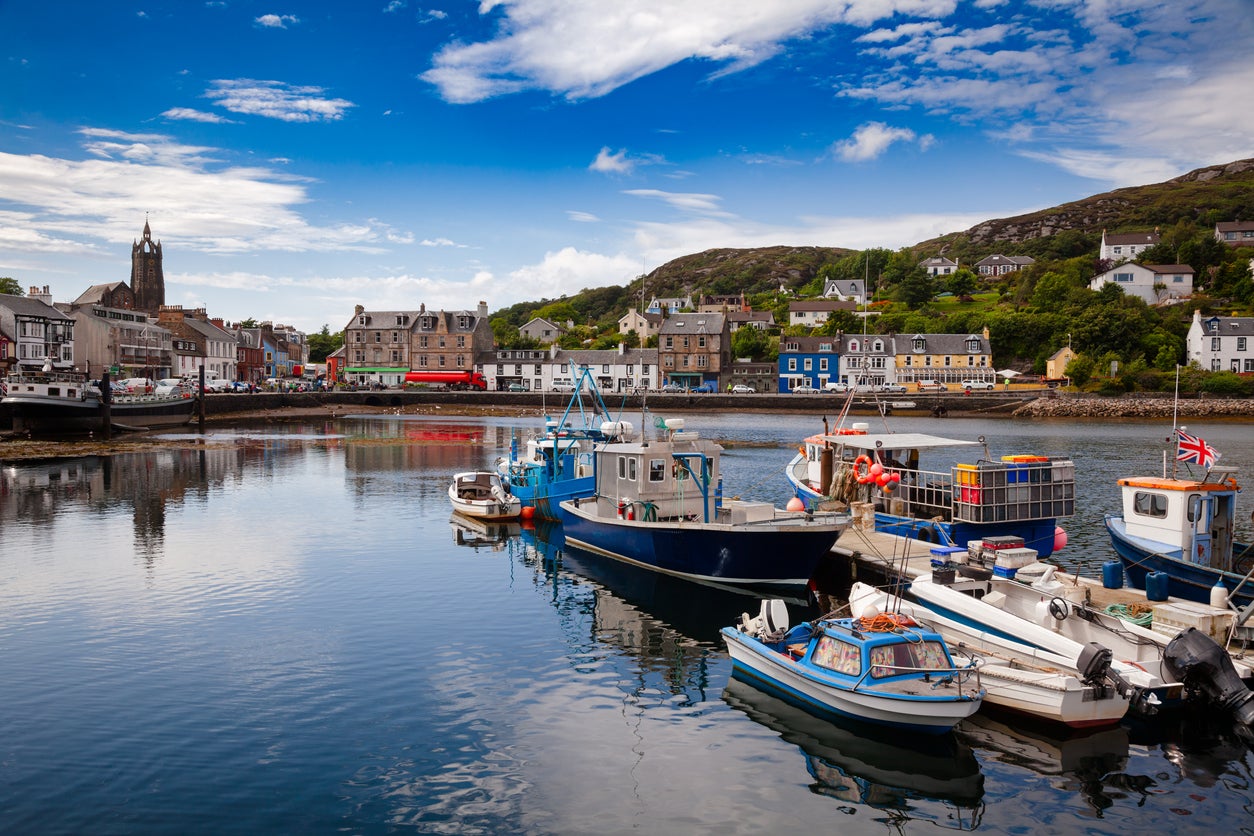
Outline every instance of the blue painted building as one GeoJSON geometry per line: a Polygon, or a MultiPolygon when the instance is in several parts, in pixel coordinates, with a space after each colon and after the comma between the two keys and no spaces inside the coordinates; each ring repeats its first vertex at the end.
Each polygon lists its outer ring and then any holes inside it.
{"type": "Polygon", "coordinates": [[[791,392],[796,386],[807,385],[822,390],[827,382],[839,380],[839,336],[781,336],[778,364],[779,393],[791,392]]]}

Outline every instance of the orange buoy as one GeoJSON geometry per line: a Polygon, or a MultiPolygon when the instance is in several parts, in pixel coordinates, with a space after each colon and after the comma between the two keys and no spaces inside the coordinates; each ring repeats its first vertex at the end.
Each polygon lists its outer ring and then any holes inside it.
{"type": "Polygon", "coordinates": [[[535,509],[533,506],[523,506],[521,510],[521,518],[524,520],[530,520],[534,517],[535,509]]]}
{"type": "Polygon", "coordinates": [[[793,497],[788,502],[786,506],[786,510],[792,512],[800,512],[805,510],[805,504],[803,500],[798,497],[793,497]]]}

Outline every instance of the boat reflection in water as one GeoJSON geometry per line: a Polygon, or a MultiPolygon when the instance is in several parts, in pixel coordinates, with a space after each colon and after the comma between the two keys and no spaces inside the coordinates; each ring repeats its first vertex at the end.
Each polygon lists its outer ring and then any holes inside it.
{"type": "Polygon", "coordinates": [[[926,798],[948,801],[968,810],[970,830],[977,826],[982,805],[984,779],[972,749],[952,735],[934,736],[909,735],[870,727],[855,721],[840,722],[821,718],[761,690],[734,673],[723,691],[723,699],[731,706],[779,734],[782,739],[800,748],[814,782],[812,792],[876,807],[902,809],[911,799],[926,798]]]}
{"type": "Polygon", "coordinates": [[[520,533],[519,523],[508,521],[493,521],[477,519],[454,512],[450,516],[449,522],[454,544],[472,548],[476,551],[486,550],[495,551],[504,551],[510,539],[520,533]]]}

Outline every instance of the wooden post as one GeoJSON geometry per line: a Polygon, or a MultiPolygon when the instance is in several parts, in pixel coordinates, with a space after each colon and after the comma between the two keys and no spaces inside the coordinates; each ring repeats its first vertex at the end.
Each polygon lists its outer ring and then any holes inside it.
{"type": "Polygon", "coordinates": [[[101,430],[105,441],[110,441],[112,424],[111,419],[111,398],[112,390],[110,373],[106,368],[102,373],[100,384],[101,388],[101,404],[100,408],[102,425],[101,430]]]}
{"type": "Polygon", "coordinates": [[[203,435],[205,428],[205,370],[203,364],[199,368],[199,388],[197,396],[198,400],[198,431],[203,435]]]}

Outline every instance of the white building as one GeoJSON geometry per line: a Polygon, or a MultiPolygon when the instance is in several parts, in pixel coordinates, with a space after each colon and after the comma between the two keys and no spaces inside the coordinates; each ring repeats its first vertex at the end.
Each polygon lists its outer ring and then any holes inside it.
{"type": "Polygon", "coordinates": [[[942,256],[928,258],[918,263],[919,267],[923,268],[928,274],[934,277],[941,276],[947,276],[957,271],[958,267],[957,263],[942,256]]]}
{"type": "Polygon", "coordinates": [[[1092,279],[1089,286],[1091,290],[1098,291],[1108,284],[1114,283],[1123,289],[1125,294],[1136,296],[1153,305],[1167,303],[1192,296],[1194,271],[1189,265],[1143,265],[1132,263],[1125,263],[1108,270],[1092,279]]]}
{"type": "Polygon", "coordinates": [[[1187,336],[1187,359],[1207,371],[1230,371],[1240,373],[1254,373],[1254,317],[1225,317],[1213,316],[1203,320],[1200,311],[1195,311],[1187,336]]]}
{"type": "Polygon", "coordinates": [[[48,285],[41,290],[32,286],[27,297],[0,294],[0,331],[9,335],[15,345],[16,369],[37,372],[48,359],[55,371],[69,371],[75,364],[74,339],[74,319],[53,306],[48,285]]]}
{"type": "Polygon", "coordinates": [[[1161,238],[1157,231],[1146,233],[1125,233],[1109,234],[1103,231],[1099,254],[1099,259],[1115,262],[1130,261],[1140,252],[1159,243],[1161,238]]]}

